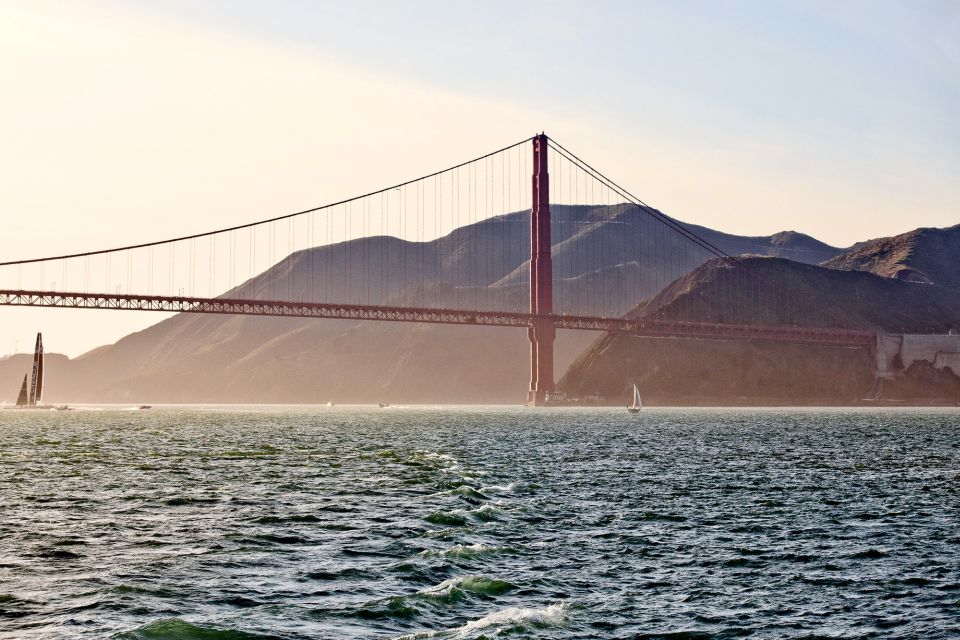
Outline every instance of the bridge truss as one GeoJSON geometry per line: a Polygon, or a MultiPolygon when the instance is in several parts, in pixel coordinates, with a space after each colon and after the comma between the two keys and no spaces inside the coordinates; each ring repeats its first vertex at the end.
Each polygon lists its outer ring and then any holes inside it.
{"type": "Polygon", "coordinates": [[[757,340],[843,346],[873,346],[877,340],[875,332],[841,329],[718,323],[703,323],[648,319],[638,319],[447,309],[239,299],[150,296],[124,294],[72,293],[0,290],[0,306],[17,306],[239,315],[396,322],[430,323],[434,324],[531,328],[539,322],[547,322],[556,329],[595,331],[655,338],[676,338],[722,340],[757,340]]]}

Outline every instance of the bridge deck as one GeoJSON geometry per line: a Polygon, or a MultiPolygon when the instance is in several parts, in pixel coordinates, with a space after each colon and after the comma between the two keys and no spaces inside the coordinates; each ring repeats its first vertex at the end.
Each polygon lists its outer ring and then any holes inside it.
{"type": "Polygon", "coordinates": [[[633,319],[549,314],[541,316],[525,313],[305,302],[144,295],[10,290],[0,290],[0,306],[20,306],[149,311],[362,320],[527,328],[537,319],[549,319],[559,329],[600,331],[650,337],[723,340],[768,340],[786,342],[856,346],[872,346],[876,344],[875,332],[844,329],[736,324],[702,323],[648,319],[633,319]]]}

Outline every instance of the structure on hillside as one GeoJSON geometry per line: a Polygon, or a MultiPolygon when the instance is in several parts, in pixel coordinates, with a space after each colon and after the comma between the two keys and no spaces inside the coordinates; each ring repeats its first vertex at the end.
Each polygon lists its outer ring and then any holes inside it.
{"type": "Polygon", "coordinates": [[[950,368],[954,373],[960,375],[960,334],[878,334],[876,351],[877,359],[877,378],[890,378],[917,361],[927,361],[936,369],[950,368]]]}

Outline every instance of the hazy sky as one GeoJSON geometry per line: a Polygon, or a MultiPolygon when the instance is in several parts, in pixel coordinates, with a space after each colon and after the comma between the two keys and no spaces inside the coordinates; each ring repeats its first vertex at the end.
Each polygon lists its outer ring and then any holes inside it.
{"type": "MultiPolygon", "coordinates": [[[[960,220],[960,2],[450,2],[142,2],[0,3],[0,256],[11,258],[124,244],[253,220],[336,200],[437,169],[544,131],[654,205],[681,219],[732,232],[759,235],[792,228],[836,245],[960,220]]],[[[156,314],[0,309],[0,354],[32,344],[32,334],[42,328],[49,349],[75,355],[161,319],[156,314]]]]}

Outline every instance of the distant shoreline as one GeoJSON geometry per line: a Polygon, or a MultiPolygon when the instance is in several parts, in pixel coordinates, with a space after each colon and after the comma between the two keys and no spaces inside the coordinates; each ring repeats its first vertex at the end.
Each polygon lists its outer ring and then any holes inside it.
{"type": "MultiPolygon", "coordinates": [[[[365,409],[388,412],[392,410],[435,410],[464,408],[485,409],[528,409],[532,412],[555,409],[623,409],[627,403],[560,403],[539,407],[531,407],[522,403],[511,404],[507,403],[399,403],[380,408],[376,403],[346,403],[332,406],[314,403],[213,403],[152,403],[150,411],[169,409],[291,409],[329,411],[349,409],[365,409]]],[[[735,403],[704,399],[703,401],[678,404],[644,400],[644,409],[846,409],[902,409],[919,408],[960,409],[960,402],[930,402],[886,401],[847,403],[801,403],[795,402],[735,403]]],[[[139,411],[138,406],[130,403],[104,403],[59,402],[55,404],[80,410],[139,411]]],[[[15,404],[0,404],[0,409],[16,409],[15,404]]]]}

